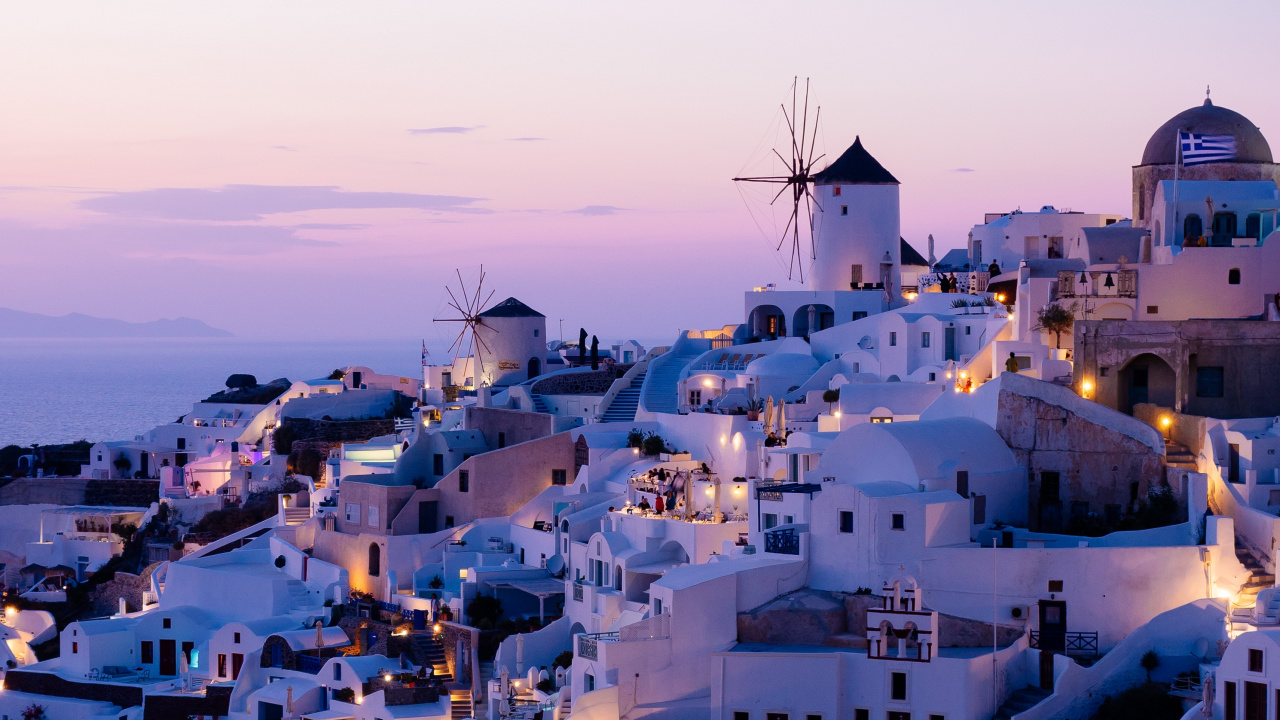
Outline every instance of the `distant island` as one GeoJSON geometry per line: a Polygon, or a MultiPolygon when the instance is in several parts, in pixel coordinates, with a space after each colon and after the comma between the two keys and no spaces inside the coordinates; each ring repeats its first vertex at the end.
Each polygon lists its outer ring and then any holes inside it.
{"type": "Polygon", "coordinates": [[[198,338],[233,337],[232,332],[212,327],[199,320],[184,317],[137,323],[115,319],[101,318],[75,313],[59,316],[52,316],[0,308],[0,338],[198,338]]]}

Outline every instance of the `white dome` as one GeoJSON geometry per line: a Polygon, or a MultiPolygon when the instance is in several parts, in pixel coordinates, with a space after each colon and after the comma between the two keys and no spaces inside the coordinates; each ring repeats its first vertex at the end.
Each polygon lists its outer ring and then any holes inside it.
{"type": "Polygon", "coordinates": [[[819,361],[811,355],[796,353],[776,353],[754,360],[746,366],[745,374],[763,377],[808,377],[817,371],[820,366],[819,361]]]}

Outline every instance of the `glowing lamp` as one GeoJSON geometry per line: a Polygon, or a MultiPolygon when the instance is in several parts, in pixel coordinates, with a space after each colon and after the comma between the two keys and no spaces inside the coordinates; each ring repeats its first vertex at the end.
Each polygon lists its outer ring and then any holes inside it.
{"type": "Polygon", "coordinates": [[[708,378],[703,381],[703,385],[708,388],[709,388],[713,387],[714,383],[712,379],[708,378]]]}
{"type": "Polygon", "coordinates": [[[1161,423],[1163,427],[1168,428],[1171,424],[1171,420],[1169,416],[1165,416],[1161,418],[1161,423]]]}
{"type": "Polygon", "coordinates": [[[1085,379],[1082,383],[1082,389],[1085,393],[1092,392],[1093,386],[1091,382],[1085,379]]]}
{"type": "Polygon", "coordinates": [[[383,677],[384,681],[389,682],[391,681],[392,677],[389,673],[387,673],[383,675],[383,677]]]}
{"type": "Polygon", "coordinates": [[[995,299],[999,302],[1003,303],[1005,300],[1005,295],[1003,294],[997,294],[995,299]]]}
{"type": "Polygon", "coordinates": [[[459,576],[461,580],[466,580],[468,576],[468,570],[464,568],[459,571],[459,576]]]}
{"type": "Polygon", "coordinates": [[[441,633],[441,626],[439,623],[435,623],[433,627],[433,632],[437,634],[441,633]]]}
{"type": "Polygon", "coordinates": [[[842,412],[838,410],[835,410],[832,417],[839,418],[842,416],[842,412]]]}
{"type": "Polygon", "coordinates": [[[708,496],[712,496],[713,494],[713,488],[708,486],[705,490],[705,494],[708,496]]]}

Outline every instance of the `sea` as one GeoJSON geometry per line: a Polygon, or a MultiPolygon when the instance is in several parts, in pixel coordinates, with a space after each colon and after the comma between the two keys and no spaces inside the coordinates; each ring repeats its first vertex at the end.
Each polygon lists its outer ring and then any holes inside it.
{"type": "Polygon", "coordinates": [[[263,383],[282,376],[291,380],[308,380],[328,376],[334,369],[355,365],[367,366],[380,373],[420,376],[421,340],[304,341],[241,339],[0,339],[0,446],[62,443],[85,439],[90,441],[127,440],[190,412],[193,404],[224,388],[228,375],[247,372],[263,383]]]}

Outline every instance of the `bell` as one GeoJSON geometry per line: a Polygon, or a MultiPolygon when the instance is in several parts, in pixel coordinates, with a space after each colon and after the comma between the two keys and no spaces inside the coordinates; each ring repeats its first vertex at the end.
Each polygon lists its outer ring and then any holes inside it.
{"type": "Polygon", "coordinates": [[[1080,276],[1079,283],[1079,284],[1083,285],[1087,284],[1086,274],[1083,271],[1080,276]]]}
{"type": "Polygon", "coordinates": [[[1108,272],[1105,279],[1104,286],[1108,288],[1114,287],[1114,281],[1113,283],[1112,273],[1108,272]]]}

